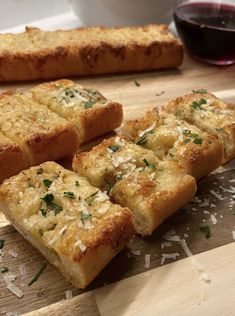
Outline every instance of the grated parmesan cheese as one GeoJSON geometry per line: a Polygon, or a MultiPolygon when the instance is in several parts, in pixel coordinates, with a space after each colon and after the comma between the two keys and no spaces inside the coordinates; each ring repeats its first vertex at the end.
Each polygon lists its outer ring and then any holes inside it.
{"type": "Polygon", "coordinates": [[[145,263],[144,268],[147,269],[151,266],[150,265],[151,254],[146,254],[145,257],[145,263]]]}
{"type": "Polygon", "coordinates": [[[72,291],[71,290],[67,290],[66,289],[65,294],[66,299],[72,299],[73,297],[72,291]]]}
{"type": "Polygon", "coordinates": [[[210,192],[210,194],[217,198],[217,199],[221,201],[224,200],[224,199],[221,194],[217,193],[213,190],[208,191],[210,192]]]}
{"type": "Polygon", "coordinates": [[[235,240],[235,231],[232,231],[232,235],[234,240],[235,240]]]}
{"type": "Polygon", "coordinates": [[[10,291],[19,298],[22,298],[24,295],[20,288],[19,288],[12,283],[10,283],[7,285],[7,289],[10,291]]]}
{"type": "Polygon", "coordinates": [[[77,240],[75,243],[75,247],[77,247],[78,246],[82,252],[85,252],[86,248],[86,244],[85,246],[81,240],[77,240]]]}
{"type": "Polygon", "coordinates": [[[142,253],[138,250],[130,250],[130,253],[135,256],[140,256],[141,254],[142,253]]]}
{"type": "Polygon", "coordinates": [[[179,258],[179,254],[177,251],[176,253],[162,254],[161,263],[161,265],[163,265],[167,259],[171,259],[176,260],[177,258],[178,256],[179,258]]]}
{"type": "Polygon", "coordinates": [[[9,255],[15,258],[19,257],[18,256],[17,252],[16,252],[12,249],[11,248],[8,252],[9,255]]]}
{"type": "Polygon", "coordinates": [[[27,278],[27,273],[25,264],[21,264],[19,267],[19,270],[21,275],[21,279],[24,280],[27,278]]]}
{"type": "Polygon", "coordinates": [[[156,124],[155,120],[154,123],[145,130],[139,132],[138,136],[139,134],[139,138],[140,137],[144,136],[145,134],[150,132],[155,128],[156,124]]]}
{"type": "Polygon", "coordinates": [[[216,225],[218,221],[217,220],[216,216],[213,214],[211,214],[210,217],[213,224],[216,225]]]}

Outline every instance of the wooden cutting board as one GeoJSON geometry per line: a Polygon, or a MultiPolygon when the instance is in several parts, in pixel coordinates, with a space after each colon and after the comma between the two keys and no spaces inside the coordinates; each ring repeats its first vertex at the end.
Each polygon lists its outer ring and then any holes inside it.
{"type": "MultiPolygon", "coordinates": [[[[138,236],[122,253],[118,254],[85,291],[77,290],[68,283],[55,268],[48,264],[46,269],[37,282],[30,287],[27,284],[36,273],[44,260],[37,250],[24,240],[0,214],[0,238],[5,240],[3,261],[0,266],[7,266],[11,272],[17,275],[16,283],[25,294],[21,300],[8,291],[1,275],[0,278],[0,313],[9,312],[31,315],[144,315],[205,315],[234,315],[235,285],[235,246],[232,231],[235,231],[235,217],[233,213],[235,209],[235,163],[234,161],[198,183],[198,199],[191,202],[157,229],[152,236],[143,239],[138,236]],[[197,256],[188,258],[180,243],[164,244],[165,240],[162,236],[171,229],[175,229],[177,235],[185,239],[189,249],[197,256]],[[201,225],[210,225],[211,238],[207,239],[200,231],[201,225]],[[26,266],[27,276],[23,281],[19,270],[20,265],[26,266]],[[176,253],[176,261],[167,258],[163,264],[163,254],[176,253]],[[75,297],[71,300],[65,300],[65,290],[71,290],[75,297]],[[11,248],[19,255],[16,259],[7,253],[11,248]],[[146,260],[150,256],[149,268],[146,260]]],[[[186,56],[181,68],[173,70],[126,75],[105,76],[79,79],[80,84],[96,88],[107,97],[122,103],[124,107],[125,120],[138,117],[154,106],[161,106],[170,99],[188,93],[193,89],[204,88],[227,101],[235,103],[235,66],[225,67],[213,67],[196,62],[186,56]]],[[[11,88],[29,89],[33,84],[2,85],[0,90],[11,88]]],[[[60,163],[69,167],[71,162],[68,158],[60,163]]]]}

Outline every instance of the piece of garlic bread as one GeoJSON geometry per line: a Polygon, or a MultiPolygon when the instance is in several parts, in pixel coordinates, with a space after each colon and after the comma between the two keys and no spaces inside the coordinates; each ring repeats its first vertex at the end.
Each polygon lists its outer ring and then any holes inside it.
{"type": "Polygon", "coordinates": [[[198,91],[183,97],[180,97],[171,101],[165,105],[164,110],[169,113],[172,113],[178,117],[184,119],[190,123],[195,125],[201,129],[209,133],[216,134],[223,143],[224,145],[224,161],[222,162],[227,162],[235,157],[235,105],[224,102],[217,98],[213,95],[203,90],[198,90],[198,91]]]}
{"type": "Polygon", "coordinates": [[[93,89],[85,88],[78,84],[70,80],[59,80],[57,81],[41,84],[32,89],[32,94],[35,100],[47,106],[51,110],[63,117],[75,123],[79,134],[79,142],[83,143],[91,139],[109,132],[121,125],[123,117],[122,104],[108,100],[98,91],[93,89]]]}
{"type": "Polygon", "coordinates": [[[223,160],[223,145],[216,135],[209,134],[179,118],[169,113],[163,112],[159,113],[157,109],[153,109],[145,114],[146,115],[138,119],[125,122],[121,132],[126,139],[132,141],[145,148],[152,150],[160,160],[176,160],[186,171],[197,179],[199,179],[207,175],[221,165],[223,160]]]}
{"type": "Polygon", "coordinates": [[[103,193],[97,188],[90,185],[85,179],[53,162],[47,162],[26,170],[4,181],[0,188],[0,208],[16,229],[28,240],[54,265],[60,270],[63,275],[77,287],[82,288],[89,284],[111,259],[133,238],[134,232],[133,216],[130,210],[111,203],[107,195],[103,193]]]}
{"type": "Polygon", "coordinates": [[[183,168],[173,161],[160,161],[152,151],[145,149],[118,137],[107,139],[90,151],[76,155],[73,159],[73,169],[79,174],[86,177],[93,185],[97,186],[103,190],[107,190],[113,200],[123,206],[126,206],[132,210],[134,215],[136,229],[139,234],[144,235],[148,235],[168,217],[177,211],[180,207],[184,205],[194,196],[196,189],[196,184],[195,179],[191,176],[186,174],[183,168]]]}
{"type": "Polygon", "coordinates": [[[8,91],[0,95],[0,130],[9,138],[18,144],[19,144],[27,157],[30,165],[35,165],[48,160],[56,160],[74,153],[78,147],[78,135],[75,127],[73,123],[68,121],[49,110],[47,107],[33,100],[30,93],[8,91]]]}

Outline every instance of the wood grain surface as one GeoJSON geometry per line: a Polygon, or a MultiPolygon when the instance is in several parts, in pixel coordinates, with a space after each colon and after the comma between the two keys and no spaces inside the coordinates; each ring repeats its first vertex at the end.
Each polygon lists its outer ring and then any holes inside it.
{"type": "MultiPolygon", "coordinates": [[[[40,254],[13,229],[0,213],[0,238],[5,240],[3,261],[0,265],[8,266],[9,270],[18,276],[15,283],[24,291],[24,297],[19,299],[9,292],[1,276],[0,277],[0,314],[5,312],[30,313],[27,315],[59,315],[59,310],[71,312],[62,315],[97,315],[99,310],[102,315],[108,315],[112,309],[112,315],[124,315],[121,303],[117,304],[119,292],[113,291],[119,283],[128,288],[128,282],[134,278],[142,280],[148,271],[155,274],[157,281],[158,276],[167,273],[169,266],[177,268],[169,271],[181,271],[181,265],[184,261],[175,262],[165,267],[160,267],[163,253],[179,252],[179,259],[183,259],[186,255],[179,243],[174,243],[169,247],[161,248],[164,241],[162,235],[170,229],[174,228],[179,236],[185,238],[189,247],[193,254],[204,252],[210,257],[210,249],[231,243],[233,239],[232,233],[235,223],[235,217],[231,212],[235,208],[233,191],[230,186],[235,187],[234,179],[235,171],[233,167],[220,173],[212,174],[198,183],[198,197],[201,202],[192,202],[167,221],[156,230],[152,236],[144,239],[137,236],[134,240],[123,252],[116,256],[90,286],[86,289],[85,293],[72,287],[60,274],[56,269],[49,264],[44,272],[37,282],[30,287],[27,285],[44,260],[40,254]],[[211,238],[207,239],[200,231],[200,225],[209,224],[211,231],[211,238]],[[110,301],[105,300],[105,295],[96,293],[106,293],[110,287],[105,285],[113,282],[117,282],[112,288],[112,294],[118,296],[108,296],[110,301]],[[25,264],[27,271],[27,280],[21,280],[19,269],[20,264],[25,264]],[[65,290],[71,290],[74,295],[78,295],[72,300],[65,300],[65,290]],[[145,254],[150,254],[150,268],[145,268],[145,254]],[[14,258],[8,254],[8,249],[13,249],[18,253],[18,258],[14,258]],[[222,195],[223,199],[219,200],[209,192],[213,190],[222,195]],[[218,222],[214,225],[211,221],[211,213],[215,216],[218,222]],[[133,255],[133,251],[140,251],[140,255],[133,255]],[[209,208],[212,203],[215,207],[209,208]],[[94,295],[97,299],[95,303],[94,295]]],[[[186,56],[183,66],[176,70],[123,75],[95,77],[78,80],[81,84],[99,89],[106,96],[122,103],[126,119],[134,118],[143,114],[149,109],[155,106],[161,106],[170,99],[188,93],[193,89],[204,88],[227,101],[235,103],[235,66],[221,68],[204,65],[192,60],[186,56]],[[134,85],[135,79],[141,86],[134,85]]],[[[176,306],[176,298],[171,300],[165,298],[165,311],[164,304],[152,305],[160,311],[160,315],[175,315],[172,308],[176,306]]],[[[1,86],[0,90],[11,88],[29,89],[33,84],[15,85],[1,86]]],[[[193,277],[188,285],[189,279],[185,277],[181,280],[189,287],[195,285],[193,277]]],[[[171,294],[170,281],[165,286],[162,282],[162,288],[167,287],[171,294]]],[[[63,161],[63,165],[70,167],[70,159],[63,161]]],[[[136,285],[130,281],[130,294],[136,285]]],[[[125,315],[131,315],[131,310],[125,307],[125,315]]],[[[131,295],[127,305],[132,306],[130,300],[136,301],[131,295]]],[[[140,281],[145,287],[148,292],[148,283],[140,281]]],[[[218,261],[224,262],[218,251],[218,261]]],[[[173,272],[177,285],[177,273],[173,272]]],[[[140,299],[138,304],[146,306],[140,299]]],[[[154,314],[150,306],[149,315],[154,314]]],[[[149,293],[152,293],[152,284],[149,288],[149,293]]],[[[226,252],[229,260],[231,252],[226,252]]],[[[171,282],[175,282],[172,275],[171,282]]],[[[167,259],[166,263],[172,262],[167,259]]],[[[129,295],[126,289],[125,294],[129,295]]],[[[193,303],[198,304],[194,299],[193,303]]],[[[222,306],[225,301],[221,301],[222,306]]]]}

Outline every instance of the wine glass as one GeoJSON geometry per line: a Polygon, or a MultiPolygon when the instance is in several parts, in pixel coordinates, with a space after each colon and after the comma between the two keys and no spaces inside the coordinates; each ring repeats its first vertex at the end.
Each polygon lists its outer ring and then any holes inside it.
{"type": "Polygon", "coordinates": [[[174,11],[174,21],[179,35],[184,43],[186,51],[194,58],[211,64],[220,65],[229,65],[235,63],[235,0],[225,1],[218,0],[216,1],[198,1],[194,0],[192,1],[180,1],[174,11]]]}

